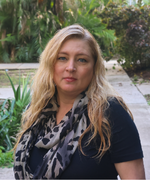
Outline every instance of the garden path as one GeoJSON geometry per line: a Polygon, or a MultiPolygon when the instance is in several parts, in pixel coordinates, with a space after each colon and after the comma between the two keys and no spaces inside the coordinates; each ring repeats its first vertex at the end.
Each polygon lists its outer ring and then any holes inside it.
{"type": "MultiPolygon", "coordinates": [[[[123,98],[129,107],[131,111],[133,114],[135,123],[138,129],[140,136],[143,150],[144,154],[144,162],[146,177],[148,179],[150,179],[150,107],[147,103],[143,95],[148,94],[150,94],[150,84],[147,84],[147,86],[140,85],[140,87],[134,85],[126,73],[122,68],[115,60],[112,60],[106,63],[105,62],[106,72],[106,76],[108,80],[111,84],[118,92],[123,98]],[[112,67],[116,64],[114,70],[112,67]]],[[[28,64],[19,63],[15,64],[0,64],[0,69],[34,69],[38,68],[39,64],[37,62],[36,64],[32,63],[28,64]]],[[[14,179],[13,174],[12,168],[3,168],[5,169],[0,168],[0,179],[14,179]]],[[[12,94],[13,95],[11,87],[7,89],[8,95],[6,95],[6,89],[0,88],[0,98],[4,98],[4,97],[9,95],[9,98],[12,94]]]]}

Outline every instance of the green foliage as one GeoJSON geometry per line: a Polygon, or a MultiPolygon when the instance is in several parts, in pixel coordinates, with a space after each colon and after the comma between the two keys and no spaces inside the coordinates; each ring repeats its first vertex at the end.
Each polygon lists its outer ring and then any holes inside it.
{"type": "Polygon", "coordinates": [[[13,120],[12,116],[15,102],[15,100],[12,100],[12,102],[10,99],[6,100],[5,100],[1,108],[0,107],[1,112],[0,113],[0,145],[5,147],[6,152],[7,151],[11,149],[13,148],[11,147],[13,147],[11,142],[10,131],[13,131],[12,126],[16,125],[14,121],[13,120]]]}
{"type": "Polygon", "coordinates": [[[103,11],[99,16],[103,19],[102,22],[107,23],[107,28],[109,29],[113,29],[115,30],[115,34],[117,38],[115,42],[115,52],[121,55],[121,59],[117,60],[122,63],[123,67],[128,68],[138,68],[149,67],[150,65],[150,49],[149,51],[150,43],[149,45],[150,39],[150,33],[149,29],[150,25],[150,6],[144,6],[138,7],[132,6],[128,6],[125,4],[117,4],[110,1],[103,11]]]}
{"type": "Polygon", "coordinates": [[[2,0],[0,3],[0,34],[1,38],[0,51],[0,61],[7,62],[36,62],[48,41],[55,33],[59,29],[66,26],[76,23],[81,24],[91,32],[97,40],[102,50],[103,54],[108,61],[113,55],[113,42],[115,38],[114,34],[114,30],[107,30],[106,24],[102,23],[100,18],[97,17],[96,10],[98,9],[102,9],[103,5],[107,4],[108,0],[106,0],[99,2],[96,0],[67,0],[63,1],[63,16],[61,21],[58,11],[56,14],[56,1],[52,0],[46,1],[41,2],[43,3],[38,3],[34,0],[2,0]]]}
{"type": "Polygon", "coordinates": [[[19,80],[19,84],[16,90],[15,88],[11,80],[11,79],[7,73],[6,71],[6,73],[10,81],[14,95],[15,98],[13,99],[6,99],[0,107],[0,146],[3,146],[6,152],[12,149],[15,141],[15,137],[20,127],[21,117],[24,110],[27,105],[29,104],[30,100],[30,89],[28,89],[29,79],[29,77],[26,78],[22,83],[22,93],[21,90],[21,83],[19,80]]]}
{"type": "Polygon", "coordinates": [[[140,15],[141,12],[140,12],[138,7],[132,6],[128,6],[124,3],[122,4],[118,4],[111,1],[109,1],[109,3],[107,5],[99,15],[102,19],[102,22],[107,23],[108,30],[109,29],[114,29],[115,31],[115,35],[118,37],[123,36],[125,32],[128,27],[128,23],[135,22],[133,21],[137,20],[140,15]]]}
{"type": "Polygon", "coordinates": [[[6,167],[4,166],[9,167],[13,167],[13,152],[11,151],[5,153],[1,151],[5,149],[1,146],[0,147],[0,167],[6,167]]]}
{"type": "Polygon", "coordinates": [[[48,40],[53,36],[55,31],[60,27],[58,18],[52,12],[53,5],[50,6],[51,1],[46,2],[41,5],[34,0],[1,0],[0,5],[0,36],[2,37],[1,41],[0,50],[0,61],[7,62],[36,62],[39,56],[43,50],[48,40]]]}
{"type": "Polygon", "coordinates": [[[126,59],[126,61],[124,65],[126,67],[135,67],[133,68],[139,67],[143,68],[144,67],[150,67],[150,32],[147,23],[143,20],[138,20],[133,23],[129,23],[128,26],[128,28],[124,37],[122,38],[123,40],[122,44],[120,44],[120,48],[118,49],[122,55],[123,53],[127,53],[127,52],[124,48],[123,52],[122,50],[125,46],[128,47],[128,53],[129,55],[124,54],[124,56],[126,59]],[[129,51],[130,48],[130,53],[129,51]],[[132,65],[131,63],[132,61],[132,65]]]}
{"type": "Polygon", "coordinates": [[[29,87],[27,87],[29,83],[29,78],[30,78],[28,75],[26,79],[23,78],[22,83],[22,90],[23,88],[22,92],[22,96],[21,93],[21,86],[20,77],[19,80],[19,84],[16,90],[12,81],[7,72],[6,73],[7,77],[8,77],[11,84],[11,86],[13,90],[16,103],[21,101],[22,105],[23,106],[27,104],[28,104],[28,103],[30,100],[30,89],[26,89],[29,87]]]}
{"type": "Polygon", "coordinates": [[[97,17],[96,13],[97,8],[99,8],[103,5],[99,2],[95,0],[79,0],[77,1],[63,1],[68,3],[64,3],[65,15],[64,13],[65,19],[65,23],[64,21],[63,27],[76,23],[77,23],[83,26],[91,32],[98,42],[101,48],[103,54],[106,60],[109,60],[113,55],[113,41],[115,40],[114,31],[115,30],[108,30],[106,26],[106,24],[102,23],[101,18],[97,17]]]}
{"type": "Polygon", "coordinates": [[[143,96],[146,98],[146,99],[149,106],[150,106],[150,94],[147,94],[143,96]]]}

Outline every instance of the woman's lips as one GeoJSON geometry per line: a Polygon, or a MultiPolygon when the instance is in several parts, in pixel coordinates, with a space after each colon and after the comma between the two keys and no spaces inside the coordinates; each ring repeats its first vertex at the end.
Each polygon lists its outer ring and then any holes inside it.
{"type": "Polygon", "coordinates": [[[68,82],[73,82],[77,80],[76,78],[70,77],[65,77],[64,80],[68,82]]]}

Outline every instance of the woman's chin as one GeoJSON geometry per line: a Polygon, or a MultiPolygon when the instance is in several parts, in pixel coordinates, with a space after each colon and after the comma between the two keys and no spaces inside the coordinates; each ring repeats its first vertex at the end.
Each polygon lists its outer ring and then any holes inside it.
{"type": "Polygon", "coordinates": [[[67,93],[68,95],[71,94],[77,94],[77,95],[81,93],[83,90],[75,88],[76,87],[65,87],[67,88],[63,88],[61,91],[64,93],[67,93]]]}

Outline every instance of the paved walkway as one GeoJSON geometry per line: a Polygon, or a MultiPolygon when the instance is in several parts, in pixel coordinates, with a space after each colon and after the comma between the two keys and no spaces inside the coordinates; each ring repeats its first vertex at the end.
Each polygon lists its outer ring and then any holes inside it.
{"type": "Polygon", "coordinates": [[[113,65],[114,65],[115,61],[110,61],[106,64],[107,70],[107,78],[111,84],[118,92],[123,98],[129,107],[131,111],[133,114],[135,123],[138,129],[140,136],[143,150],[144,154],[144,162],[146,177],[148,179],[150,179],[150,107],[147,103],[143,95],[148,94],[150,94],[150,84],[148,84],[145,89],[144,86],[145,85],[141,85],[135,86],[130,79],[123,69],[118,65],[117,65],[115,69],[112,69],[113,65]]]}
{"type": "MultiPolygon", "coordinates": [[[[130,79],[123,69],[118,65],[115,66],[115,70],[111,68],[116,64],[117,64],[115,60],[105,63],[107,69],[106,73],[107,75],[107,79],[123,98],[129,107],[134,116],[134,120],[138,129],[140,136],[143,150],[144,154],[144,162],[146,177],[148,179],[150,179],[150,108],[147,103],[143,95],[148,94],[150,94],[150,84],[146,84],[138,85],[137,86],[133,85],[130,79]]],[[[34,69],[38,68],[39,64],[37,62],[36,64],[32,63],[28,64],[19,63],[15,64],[0,64],[0,69],[34,69]]],[[[12,168],[8,169],[9,168],[3,168],[5,169],[0,168],[0,179],[14,179],[13,177],[13,173],[12,168]]],[[[0,88],[0,98],[12,97],[13,95],[12,90],[8,88],[6,89],[0,88]]]]}

